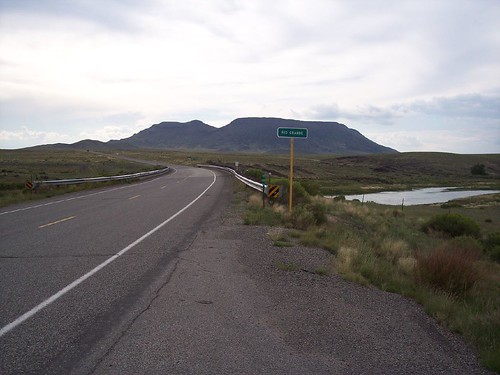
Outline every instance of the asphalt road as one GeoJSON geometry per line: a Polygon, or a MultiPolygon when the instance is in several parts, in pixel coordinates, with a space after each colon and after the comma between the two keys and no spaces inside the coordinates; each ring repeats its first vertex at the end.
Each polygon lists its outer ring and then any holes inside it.
{"type": "Polygon", "coordinates": [[[179,167],[171,174],[147,181],[56,198],[27,205],[4,208],[0,212],[0,374],[47,374],[90,373],[140,315],[150,307],[160,289],[168,282],[177,261],[178,254],[188,248],[206,224],[219,215],[230,200],[230,177],[222,173],[196,168],[179,167]]]}
{"type": "Polygon", "coordinates": [[[314,271],[331,261],[331,254],[321,249],[306,248],[298,244],[285,248],[274,246],[267,233],[272,228],[243,225],[239,205],[229,205],[232,195],[231,175],[197,168],[178,168],[176,173],[140,183],[98,190],[0,210],[0,374],[90,374],[94,375],[179,374],[272,374],[411,375],[445,374],[492,375],[478,364],[477,353],[458,336],[446,330],[429,317],[418,304],[401,296],[346,281],[336,274],[321,276],[314,271]],[[284,271],[279,264],[297,264],[296,271],[284,271]]]}

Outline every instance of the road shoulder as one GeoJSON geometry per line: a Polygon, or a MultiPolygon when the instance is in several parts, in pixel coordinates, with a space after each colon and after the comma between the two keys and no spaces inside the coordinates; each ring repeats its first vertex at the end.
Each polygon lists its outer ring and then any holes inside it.
{"type": "Polygon", "coordinates": [[[177,265],[169,281],[160,291],[148,309],[144,311],[96,369],[94,374],[127,373],[177,373],[224,374],[247,373],[274,374],[332,373],[341,374],[491,374],[478,364],[475,354],[460,337],[445,330],[425,314],[420,306],[404,297],[345,281],[338,275],[320,276],[313,271],[329,261],[330,254],[322,250],[296,246],[283,248],[274,246],[268,235],[270,228],[243,225],[238,212],[233,210],[201,230],[189,249],[180,254],[177,265]],[[289,270],[282,264],[295,264],[289,270]]]}

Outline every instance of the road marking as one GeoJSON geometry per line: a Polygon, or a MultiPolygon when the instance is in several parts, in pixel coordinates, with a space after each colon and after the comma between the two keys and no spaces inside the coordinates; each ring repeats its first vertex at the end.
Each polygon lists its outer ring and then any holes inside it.
{"type": "Polygon", "coordinates": [[[178,184],[183,182],[192,177],[194,175],[190,175],[186,177],[181,180],[178,180],[176,183],[178,184]]]}
{"type": "Polygon", "coordinates": [[[142,195],[135,195],[135,196],[128,198],[128,200],[132,200],[137,198],[141,196],[142,195]]]}
{"type": "Polygon", "coordinates": [[[72,216],[52,222],[47,224],[41,225],[38,227],[39,229],[47,227],[64,222],[70,220],[74,219],[77,216],[72,216]]]}
{"type": "Polygon", "coordinates": [[[185,211],[200,199],[215,183],[217,178],[214,172],[210,171],[213,175],[213,180],[209,186],[199,195],[182,209],[151,230],[105,261],[97,266],[93,269],[59,291],[10,323],[0,329],[0,337],[1,337],[15,328],[22,323],[35,315],[41,310],[48,306],[73,289],[90,277],[124,254],[160,229],[185,211]]]}
{"type": "Polygon", "coordinates": [[[160,189],[162,190],[166,188],[168,186],[166,185],[162,186],[160,189]]]}
{"type": "Polygon", "coordinates": [[[172,168],[174,172],[165,176],[161,176],[157,178],[140,183],[135,184],[131,185],[123,186],[107,190],[93,193],[79,196],[55,201],[37,205],[21,208],[3,212],[0,212],[0,216],[15,213],[32,209],[44,207],[52,205],[58,204],[89,197],[107,193],[115,191],[134,187],[153,182],[161,178],[168,177],[173,175],[177,173],[176,169],[172,168]]]}

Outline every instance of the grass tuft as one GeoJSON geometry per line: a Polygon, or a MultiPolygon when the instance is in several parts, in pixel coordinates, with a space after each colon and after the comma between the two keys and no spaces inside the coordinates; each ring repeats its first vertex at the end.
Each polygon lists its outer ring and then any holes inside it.
{"type": "Polygon", "coordinates": [[[382,240],[382,244],[374,250],[377,255],[384,257],[392,263],[397,263],[400,258],[408,254],[408,245],[405,241],[401,239],[391,238],[386,238],[382,240]]]}
{"type": "Polygon", "coordinates": [[[283,228],[275,227],[273,227],[268,233],[269,236],[273,242],[273,245],[277,247],[292,247],[293,245],[283,228]]]}
{"type": "Polygon", "coordinates": [[[442,244],[427,254],[420,254],[417,258],[417,277],[419,282],[422,282],[454,295],[462,295],[470,289],[478,280],[480,276],[475,267],[475,262],[479,260],[481,256],[481,249],[476,241],[467,237],[461,237],[442,244]]]}
{"type": "Polygon", "coordinates": [[[398,259],[397,264],[397,269],[402,273],[407,276],[413,276],[415,272],[417,264],[417,259],[416,259],[412,257],[402,257],[398,259]]]}

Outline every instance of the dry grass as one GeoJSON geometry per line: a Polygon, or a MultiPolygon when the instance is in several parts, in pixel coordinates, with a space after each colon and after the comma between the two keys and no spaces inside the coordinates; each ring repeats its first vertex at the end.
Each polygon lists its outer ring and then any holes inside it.
{"type": "Polygon", "coordinates": [[[353,266],[358,253],[357,249],[342,246],[338,251],[336,258],[335,267],[339,272],[344,273],[353,273],[353,266]]]}
{"type": "Polygon", "coordinates": [[[293,244],[288,236],[287,232],[284,228],[278,227],[272,227],[267,233],[269,237],[273,242],[273,245],[279,247],[289,247],[293,246],[293,244]]]}
{"type": "Polygon", "coordinates": [[[480,274],[474,264],[481,258],[481,250],[471,242],[465,241],[448,241],[439,246],[432,251],[426,254],[420,254],[416,257],[418,262],[417,269],[417,273],[418,281],[440,289],[446,292],[456,295],[462,295],[473,286],[480,279],[480,274]]]}
{"type": "Polygon", "coordinates": [[[397,267],[399,271],[405,275],[409,276],[414,275],[417,264],[417,260],[415,258],[411,257],[402,257],[398,259],[397,263],[397,267]]]}
{"type": "Polygon", "coordinates": [[[250,206],[262,206],[262,194],[258,194],[257,193],[250,195],[248,199],[248,202],[250,206]]]}
{"type": "Polygon", "coordinates": [[[358,272],[357,271],[357,265],[359,256],[359,252],[356,248],[342,246],[338,251],[335,257],[332,257],[330,268],[330,272],[334,273],[336,272],[341,275],[344,279],[352,281],[358,283],[362,285],[368,285],[369,281],[358,272]]]}
{"type": "Polygon", "coordinates": [[[363,219],[367,217],[369,213],[369,209],[367,206],[361,205],[354,203],[344,203],[344,212],[350,216],[356,218],[363,219]]]}
{"type": "Polygon", "coordinates": [[[409,250],[408,244],[404,240],[400,239],[392,238],[385,238],[382,242],[378,248],[374,249],[376,255],[384,257],[392,263],[394,264],[398,262],[398,260],[408,254],[409,250]]]}
{"type": "Polygon", "coordinates": [[[283,215],[288,211],[287,207],[283,205],[278,205],[276,204],[272,206],[273,210],[273,211],[279,214],[283,215]]]}
{"type": "Polygon", "coordinates": [[[273,227],[267,232],[268,236],[274,241],[282,239],[285,237],[286,237],[286,232],[284,228],[278,227],[273,227]]]}

